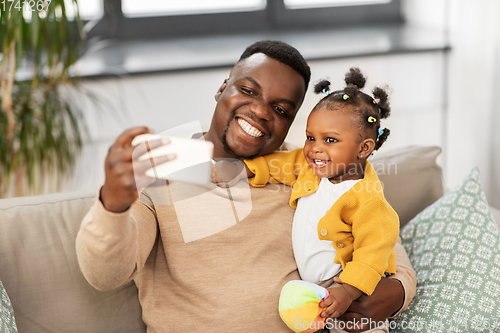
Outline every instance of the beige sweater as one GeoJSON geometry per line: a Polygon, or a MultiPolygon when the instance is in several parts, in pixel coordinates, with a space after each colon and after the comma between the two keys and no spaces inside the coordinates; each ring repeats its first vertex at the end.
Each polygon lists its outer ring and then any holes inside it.
{"type": "MultiPolygon", "coordinates": [[[[291,188],[283,185],[270,184],[262,188],[253,188],[243,181],[230,189],[217,188],[209,190],[200,187],[177,183],[166,186],[150,188],[126,212],[118,214],[107,211],[98,199],[84,219],[77,240],[77,253],[81,270],[90,283],[99,289],[106,290],[118,287],[133,279],[138,287],[143,316],[149,332],[221,332],[229,330],[237,332],[291,332],[280,319],[278,312],[278,301],[281,288],[287,281],[299,278],[292,251],[291,234],[294,210],[288,206],[291,188]]],[[[397,273],[394,277],[401,281],[405,289],[405,304],[403,308],[407,307],[415,292],[415,274],[402,245],[396,244],[397,273]]]]}

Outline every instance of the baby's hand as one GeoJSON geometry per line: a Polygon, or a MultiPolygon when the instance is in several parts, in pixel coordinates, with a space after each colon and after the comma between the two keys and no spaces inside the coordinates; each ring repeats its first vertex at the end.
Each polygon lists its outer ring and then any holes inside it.
{"type": "Polygon", "coordinates": [[[237,160],[220,160],[215,163],[213,167],[212,175],[212,179],[214,183],[221,187],[229,187],[233,186],[241,179],[246,178],[245,165],[243,161],[237,160]]]}
{"type": "Polygon", "coordinates": [[[353,300],[345,288],[340,284],[335,284],[335,285],[327,289],[330,295],[318,305],[323,308],[327,308],[321,313],[321,317],[325,318],[327,317],[336,318],[343,314],[347,310],[351,304],[353,300]]]}

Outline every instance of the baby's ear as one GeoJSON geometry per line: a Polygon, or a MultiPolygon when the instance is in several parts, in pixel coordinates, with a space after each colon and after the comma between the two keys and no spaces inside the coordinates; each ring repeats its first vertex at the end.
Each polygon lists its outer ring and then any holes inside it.
{"type": "Polygon", "coordinates": [[[375,140],[371,138],[366,138],[368,139],[363,140],[360,145],[360,153],[359,155],[366,157],[370,156],[370,155],[373,151],[376,145],[375,140]]]}
{"type": "Polygon", "coordinates": [[[223,93],[227,86],[228,79],[225,79],[221,86],[219,88],[215,95],[215,99],[217,103],[219,99],[222,93],[223,93]]]}

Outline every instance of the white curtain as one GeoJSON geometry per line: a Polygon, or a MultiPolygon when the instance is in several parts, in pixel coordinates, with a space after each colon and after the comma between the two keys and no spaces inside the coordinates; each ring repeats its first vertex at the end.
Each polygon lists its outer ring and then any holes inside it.
{"type": "MultiPolygon", "coordinates": [[[[490,171],[491,181],[491,187],[489,195],[491,205],[500,210],[500,33],[498,25],[496,31],[495,58],[495,70],[493,71],[495,76],[494,93],[492,97],[493,102],[492,119],[491,125],[492,127],[492,144],[489,151],[492,161],[492,166],[490,171]]],[[[500,19],[500,9],[496,8],[497,19],[500,19]]]]}
{"type": "Polygon", "coordinates": [[[410,24],[426,27],[448,30],[451,48],[448,58],[448,81],[447,104],[443,106],[445,120],[443,161],[445,168],[445,185],[448,189],[457,185],[474,166],[479,166],[483,187],[492,206],[500,208],[500,145],[500,116],[499,89],[500,91],[500,2],[495,0],[408,0],[404,4],[405,14],[410,24]]]}

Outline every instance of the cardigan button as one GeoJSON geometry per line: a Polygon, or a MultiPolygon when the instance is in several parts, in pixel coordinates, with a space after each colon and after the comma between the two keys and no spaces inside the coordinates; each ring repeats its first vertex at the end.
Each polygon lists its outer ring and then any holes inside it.
{"type": "Polygon", "coordinates": [[[343,248],[345,246],[344,243],[339,243],[341,242],[337,243],[337,247],[339,248],[343,248]]]}
{"type": "Polygon", "coordinates": [[[320,233],[322,236],[326,236],[328,232],[327,231],[326,229],[322,229],[320,232],[320,233]]]}

